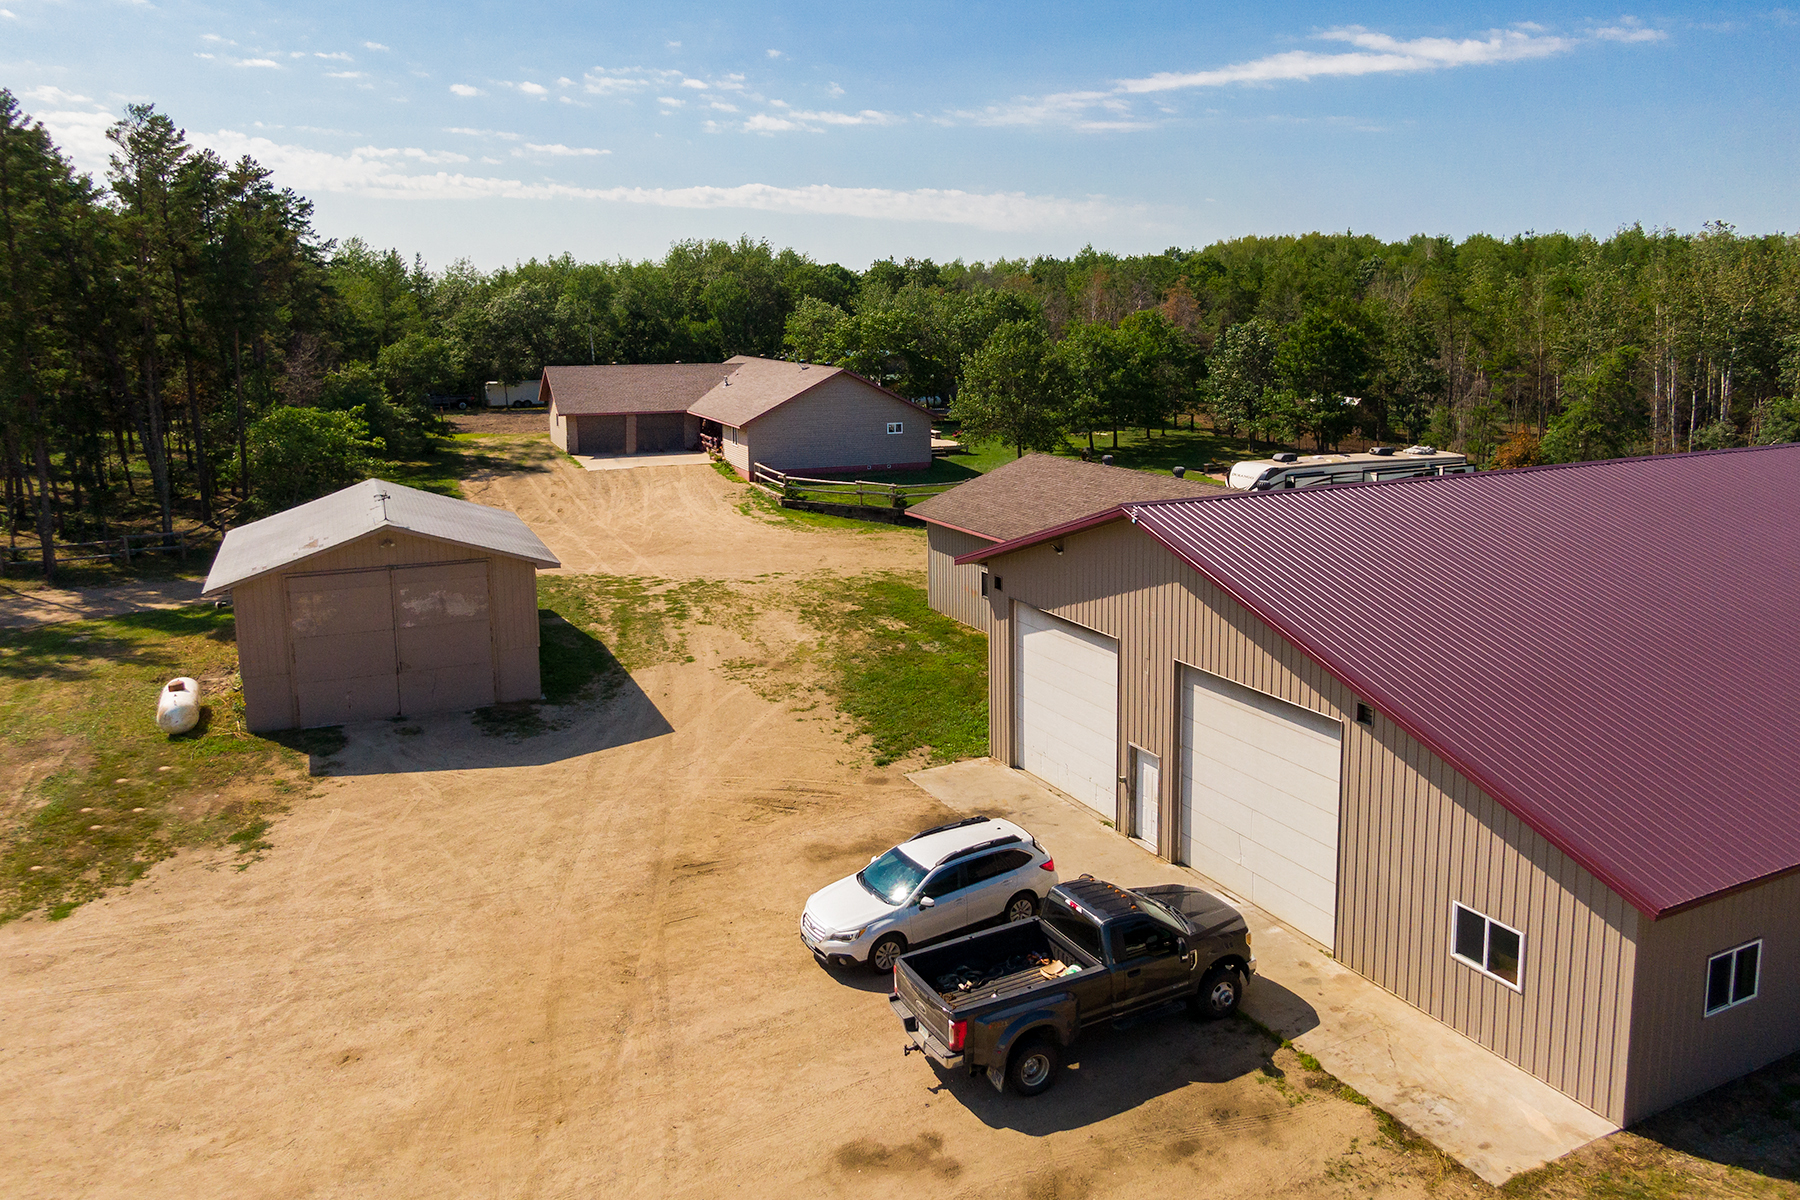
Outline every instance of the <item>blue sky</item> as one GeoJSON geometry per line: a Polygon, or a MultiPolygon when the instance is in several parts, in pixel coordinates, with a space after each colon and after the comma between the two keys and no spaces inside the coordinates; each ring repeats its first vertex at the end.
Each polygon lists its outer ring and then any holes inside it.
{"type": "Polygon", "coordinates": [[[1106,4],[719,4],[211,5],[172,0],[0,0],[0,81],[51,128],[81,168],[104,169],[104,129],[128,101],[152,100],[203,146],[256,158],[315,201],[321,232],[485,267],[569,250],[580,258],[658,257],[675,238],[750,235],[859,268],[885,255],[980,259],[1100,247],[1132,253],[1247,234],[1353,229],[1388,236],[1564,229],[1606,233],[1631,222],[1690,230],[1717,219],[1754,232],[1795,230],[1800,150],[1800,11],[1756,5],[1572,11],[1559,6],[1106,4]]]}

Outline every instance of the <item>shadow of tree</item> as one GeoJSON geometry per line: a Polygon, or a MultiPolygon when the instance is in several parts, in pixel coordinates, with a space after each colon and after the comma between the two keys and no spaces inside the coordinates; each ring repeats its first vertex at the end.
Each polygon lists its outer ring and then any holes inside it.
{"type": "Polygon", "coordinates": [[[1631,1132],[1680,1153],[1780,1180],[1800,1183],[1800,1054],[1793,1054],[1757,1071],[1651,1117],[1631,1128],[1631,1132]]]}

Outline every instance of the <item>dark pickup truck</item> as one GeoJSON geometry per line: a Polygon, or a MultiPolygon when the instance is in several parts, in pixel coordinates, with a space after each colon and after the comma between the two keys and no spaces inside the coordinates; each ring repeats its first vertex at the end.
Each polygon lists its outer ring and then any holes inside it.
{"type": "Polygon", "coordinates": [[[971,1075],[984,1072],[996,1088],[1032,1097],[1054,1084],[1064,1050],[1086,1026],[1120,1019],[1182,999],[1200,1016],[1223,1017],[1235,1012],[1255,963],[1246,922],[1230,904],[1200,889],[1169,884],[1129,890],[1086,876],[1051,889],[1036,919],[1016,922],[902,956],[898,961],[890,1003],[916,1048],[947,1069],[966,1067],[971,1075]]]}

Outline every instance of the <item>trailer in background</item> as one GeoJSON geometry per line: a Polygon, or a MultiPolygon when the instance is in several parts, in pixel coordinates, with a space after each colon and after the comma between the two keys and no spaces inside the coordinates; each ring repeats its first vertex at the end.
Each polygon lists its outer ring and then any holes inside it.
{"type": "Polygon", "coordinates": [[[1365,453],[1300,455],[1293,453],[1279,453],[1266,460],[1243,460],[1232,467],[1228,477],[1229,487],[1240,490],[1269,490],[1474,472],[1465,455],[1435,450],[1432,446],[1417,445],[1399,451],[1392,447],[1375,447],[1365,453]]]}
{"type": "Polygon", "coordinates": [[[486,405],[490,408],[515,408],[538,404],[541,379],[533,379],[510,385],[497,381],[488,381],[485,385],[486,405]]]}

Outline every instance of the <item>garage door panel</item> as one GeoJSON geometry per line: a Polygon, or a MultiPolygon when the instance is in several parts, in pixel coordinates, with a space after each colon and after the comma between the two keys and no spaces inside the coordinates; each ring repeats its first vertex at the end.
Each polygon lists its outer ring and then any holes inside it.
{"type": "Polygon", "coordinates": [[[480,665],[442,667],[404,672],[399,677],[400,700],[404,713],[446,711],[484,707],[494,702],[494,685],[491,665],[480,665]]]}
{"type": "Polygon", "coordinates": [[[1183,850],[1188,863],[1216,878],[1295,929],[1331,947],[1334,938],[1342,728],[1331,719],[1188,667],[1182,680],[1182,726],[1183,850]]]}
{"type": "Polygon", "coordinates": [[[1262,811],[1280,811],[1290,814],[1285,820],[1297,828],[1305,827],[1307,821],[1335,815],[1336,804],[1324,802],[1324,796],[1335,796],[1335,779],[1296,769],[1285,763],[1249,752],[1242,752],[1234,759],[1222,759],[1196,753],[1195,778],[1205,780],[1213,790],[1232,795],[1262,811]],[[1245,768],[1245,763],[1256,763],[1255,768],[1245,768]]]}
{"type": "Polygon", "coordinates": [[[1112,640],[1021,604],[1015,607],[1015,667],[1020,766],[1111,819],[1117,818],[1117,651],[1112,640]]]}
{"type": "Polygon", "coordinates": [[[294,678],[311,682],[328,679],[363,679],[393,674],[396,669],[394,635],[391,629],[366,633],[352,633],[294,640],[294,678]]]}
{"type": "Polygon", "coordinates": [[[399,630],[397,635],[401,670],[492,664],[492,651],[488,622],[480,621],[399,630]]]}
{"type": "Polygon", "coordinates": [[[366,720],[384,719],[399,715],[400,709],[395,674],[347,680],[296,680],[294,686],[300,725],[308,728],[366,720]]]}
{"type": "Polygon", "coordinates": [[[489,611],[487,569],[485,561],[396,569],[394,573],[394,607],[398,626],[405,628],[479,620],[485,622],[489,611]]]}
{"type": "Polygon", "coordinates": [[[393,623],[390,588],[386,570],[348,573],[336,576],[295,576],[287,580],[289,625],[296,637],[313,637],[329,631],[334,634],[357,633],[392,629],[393,623]]]}

